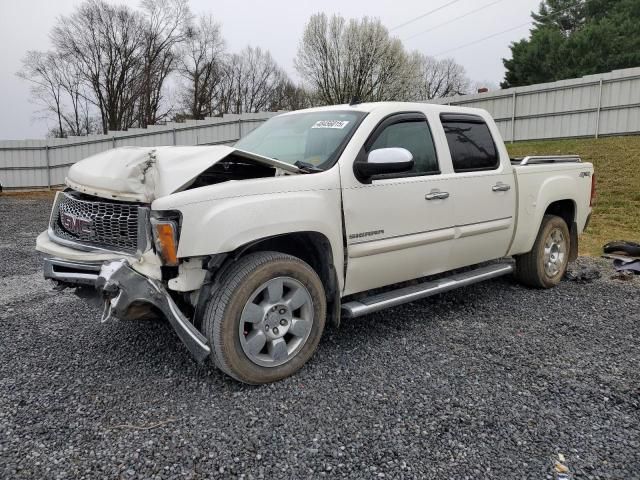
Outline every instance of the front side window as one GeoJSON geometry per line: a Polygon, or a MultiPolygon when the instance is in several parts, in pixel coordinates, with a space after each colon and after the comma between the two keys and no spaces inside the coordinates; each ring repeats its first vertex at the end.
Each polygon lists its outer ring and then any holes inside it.
{"type": "Polygon", "coordinates": [[[499,156],[494,142],[488,127],[484,121],[479,117],[468,115],[442,115],[441,118],[451,155],[453,166],[455,172],[464,172],[480,170],[488,170],[497,168],[499,164],[499,156]]]}
{"type": "Polygon", "coordinates": [[[409,121],[392,124],[386,127],[375,140],[368,152],[378,149],[397,147],[406,149],[413,155],[414,163],[413,170],[402,175],[420,175],[438,172],[438,164],[434,144],[427,122],[423,120],[419,121],[409,121]]]}
{"type": "Polygon", "coordinates": [[[272,118],[250,133],[235,144],[237,148],[292,164],[301,161],[321,169],[330,168],[336,161],[341,149],[348,140],[361,120],[367,114],[357,111],[333,111],[305,112],[282,115],[272,118]]]}

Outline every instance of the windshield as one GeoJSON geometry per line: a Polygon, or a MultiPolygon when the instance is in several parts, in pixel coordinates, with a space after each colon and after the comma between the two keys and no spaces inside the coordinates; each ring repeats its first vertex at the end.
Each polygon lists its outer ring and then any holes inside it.
{"type": "Polygon", "coordinates": [[[303,162],[320,169],[330,168],[335,161],[341,147],[348,139],[365,113],[356,111],[324,111],[320,112],[297,113],[278,116],[269,120],[236,143],[234,147],[291,164],[303,162]]]}

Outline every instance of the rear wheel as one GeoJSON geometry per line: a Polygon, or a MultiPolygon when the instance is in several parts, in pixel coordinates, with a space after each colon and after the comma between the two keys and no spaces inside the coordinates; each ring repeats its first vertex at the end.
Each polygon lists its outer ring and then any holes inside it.
{"type": "Polygon", "coordinates": [[[276,252],[257,252],[246,256],[234,264],[224,275],[219,286],[209,301],[203,320],[203,331],[212,346],[212,358],[216,366],[231,376],[245,383],[258,384],[276,381],[295,373],[310,359],[317,347],[324,328],[326,312],[326,300],[323,286],[316,272],[307,264],[296,257],[276,252]]]}
{"type": "Polygon", "coordinates": [[[568,226],[562,218],[554,215],[545,215],[533,247],[530,252],[516,257],[516,278],[522,283],[529,286],[540,288],[551,288],[560,282],[567,268],[570,251],[570,236],[568,226]]]}

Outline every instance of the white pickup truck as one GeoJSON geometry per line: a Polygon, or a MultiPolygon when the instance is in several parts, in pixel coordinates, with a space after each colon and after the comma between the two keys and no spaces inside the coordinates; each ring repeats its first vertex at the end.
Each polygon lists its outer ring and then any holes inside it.
{"type": "Polygon", "coordinates": [[[414,103],[372,103],[316,108],[277,115],[232,146],[120,148],[92,156],[72,166],[66,179],[67,189],[56,196],[48,229],[37,238],[37,250],[45,254],[44,276],[66,285],[94,288],[105,301],[104,318],[141,318],[152,312],[166,316],[192,355],[201,362],[207,358],[232,377],[251,384],[272,382],[293,374],[313,356],[327,322],[338,325],[340,317],[355,317],[512,272],[525,286],[547,288],[557,285],[578,250],[578,237],[589,221],[594,193],[593,167],[575,156],[510,158],[492,118],[483,110],[414,103]]]}

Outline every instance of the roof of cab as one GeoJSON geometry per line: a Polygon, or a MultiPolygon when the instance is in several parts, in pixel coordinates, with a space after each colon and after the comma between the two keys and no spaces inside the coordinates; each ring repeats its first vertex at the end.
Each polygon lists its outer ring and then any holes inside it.
{"type": "Polygon", "coordinates": [[[382,110],[387,113],[392,113],[398,111],[423,110],[431,110],[435,112],[465,112],[472,113],[483,109],[435,104],[424,102],[396,102],[387,101],[383,102],[377,102],[359,103],[351,105],[347,104],[317,107],[289,112],[287,114],[302,112],[331,111],[338,110],[342,111],[346,110],[350,110],[370,113],[370,112],[382,110]]]}

